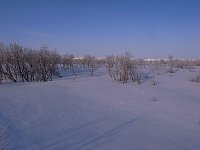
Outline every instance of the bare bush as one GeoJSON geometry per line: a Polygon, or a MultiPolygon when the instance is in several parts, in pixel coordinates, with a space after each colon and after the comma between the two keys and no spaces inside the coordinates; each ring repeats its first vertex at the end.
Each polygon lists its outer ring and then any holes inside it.
{"type": "Polygon", "coordinates": [[[156,75],[160,75],[161,73],[162,64],[161,63],[159,60],[155,60],[151,62],[151,66],[150,69],[152,73],[152,77],[150,85],[154,85],[154,86],[158,84],[158,81],[156,79],[156,75]]]}
{"type": "Polygon", "coordinates": [[[200,59],[196,59],[193,61],[195,66],[200,66],[200,59]]]}
{"type": "Polygon", "coordinates": [[[162,70],[162,62],[158,60],[156,60],[152,62],[151,65],[152,68],[151,69],[153,73],[153,74],[158,75],[160,75],[162,70]]]}
{"type": "Polygon", "coordinates": [[[142,68],[146,68],[146,66],[147,62],[143,59],[138,59],[136,62],[138,66],[140,66],[142,68]]]}
{"type": "Polygon", "coordinates": [[[6,148],[5,138],[3,132],[2,134],[2,130],[0,130],[0,150],[5,150],[6,148]]]}
{"type": "Polygon", "coordinates": [[[0,44],[0,83],[3,81],[4,77],[3,70],[3,66],[5,62],[4,50],[4,46],[1,42],[0,44]]]}
{"type": "Polygon", "coordinates": [[[175,73],[174,66],[173,56],[171,55],[169,55],[168,58],[168,67],[167,71],[170,75],[171,78],[172,73],[175,73]]]}
{"type": "Polygon", "coordinates": [[[195,64],[193,60],[185,59],[186,60],[175,59],[174,61],[174,65],[176,68],[187,69],[191,71],[193,70],[191,69],[194,69],[195,64]]]}
{"type": "Polygon", "coordinates": [[[200,83],[200,74],[196,76],[191,78],[190,81],[193,82],[200,83]]]}
{"type": "Polygon", "coordinates": [[[3,77],[3,80],[8,80],[6,79],[13,81],[13,82],[17,82],[18,75],[19,73],[17,71],[17,63],[15,63],[15,59],[16,60],[12,53],[12,45],[8,46],[6,46],[2,44],[1,47],[1,54],[3,58],[1,66],[1,75],[2,73],[1,77],[3,77]]]}
{"type": "Polygon", "coordinates": [[[39,50],[33,50],[25,48],[24,47],[17,44],[11,44],[8,46],[1,44],[0,47],[0,81],[7,80],[13,81],[14,82],[18,82],[18,81],[22,82],[27,81],[27,82],[32,81],[43,81],[52,80],[53,75],[54,76],[60,76],[59,71],[58,65],[60,61],[61,57],[56,51],[50,51],[47,47],[43,47],[39,50]]]}
{"type": "Polygon", "coordinates": [[[58,65],[60,60],[60,56],[57,52],[53,51],[49,51],[48,48],[49,47],[43,46],[38,53],[37,62],[37,76],[38,80],[43,81],[52,80],[52,78],[54,75],[60,77],[60,75],[58,65]]]}
{"type": "Polygon", "coordinates": [[[114,78],[114,80],[124,83],[127,83],[129,79],[133,81],[134,83],[135,81],[139,83],[139,84],[141,83],[140,74],[137,72],[136,67],[134,60],[132,60],[132,54],[130,52],[126,52],[124,55],[116,56],[117,57],[109,56],[108,56],[106,60],[109,73],[111,78],[114,78]]]}
{"type": "Polygon", "coordinates": [[[106,58],[106,67],[108,71],[111,78],[113,77],[113,73],[112,73],[115,63],[115,57],[112,55],[108,56],[106,58]]]}
{"type": "Polygon", "coordinates": [[[74,55],[70,54],[72,55],[66,54],[64,55],[63,55],[62,59],[62,63],[65,68],[70,69],[71,69],[74,75],[76,75],[74,68],[75,63],[74,59],[74,55]]]}
{"type": "Polygon", "coordinates": [[[85,68],[88,68],[90,72],[91,76],[93,76],[95,71],[97,71],[95,70],[99,68],[99,67],[97,63],[96,64],[96,60],[94,56],[89,55],[85,55],[83,59],[83,65],[87,67],[85,68]]]}
{"type": "Polygon", "coordinates": [[[67,68],[68,69],[70,69],[74,67],[74,55],[70,54],[72,55],[66,54],[64,56],[63,54],[62,61],[63,66],[67,68]]]}

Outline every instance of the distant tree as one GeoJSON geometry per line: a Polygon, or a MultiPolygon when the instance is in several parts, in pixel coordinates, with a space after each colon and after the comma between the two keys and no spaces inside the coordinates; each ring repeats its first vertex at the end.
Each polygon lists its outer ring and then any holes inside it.
{"type": "Polygon", "coordinates": [[[200,66],[200,59],[196,59],[193,61],[195,66],[200,66]]]}
{"type": "Polygon", "coordinates": [[[1,42],[0,44],[0,84],[2,82],[4,78],[3,67],[3,66],[5,62],[4,63],[5,59],[4,61],[5,58],[4,51],[4,46],[1,42]]]}
{"type": "Polygon", "coordinates": [[[200,74],[196,76],[191,78],[190,81],[193,82],[200,83],[200,74]]]}
{"type": "Polygon", "coordinates": [[[146,61],[143,59],[138,59],[137,62],[140,67],[145,68],[146,68],[146,61]]]}
{"type": "Polygon", "coordinates": [[[127,83],[130,78],[134,83],[135,81],[138,82],[140,85],[141,81],[140,75],[137,71],[136,64],[134,60],[132,58],[132,54],[130,52],[126,52],[124,55],[120,55],[115,57],[111,56],[107,57],[107,64],[109,73],[111,78],[114,78],[114,80],[124,83],[127,83]]]}
{"type": "Polygon", "coordinates": [[[98,67],[96,63],[96,60],[94,56],[89,55],[85,55],[83,59],[84,66],[86,66],[89,70],[92,77],[94,74],[94,73],[98,67]]]}
{"type": "Polygon", "coordinates": [[[39,80],[41,80],[45,82],[46,81],[50,79],[51,81],[54,74],[55,75],[59,77],[60,77],[60,75],[58,65],[61,57],[60,56],[57,52],[53,51],[49,51],[48,48],[49,47],[43,46],[38,53],[37,62],[38,60],[38,66],[37,70],[38,72],[38,76],[39,80]]]}
{"type": "Polygon", "coordinates": [[[71,69],[74,75],[76,75],[74,68],[75,63],[74,59],[74,55],[73,54],[69,55],[70,54],[65,54],[64,56],[63,54],[62,61],[63,66],[67,68],[67,69],[71,69]]]}
{"type": "Polygon", "coordinates": [[[171,78],[171,74],[174,73],[175,73],[174,66],[173,56],[171,55],[169,55],[168,58],[168,63],[169,65],[167,71],[170,75],[171,78]]]}
{"type": "Polygon", "coordinates": [[[4,141],[5,143],[4,139],[4,135],[0,132],[0,150],[5,150],[6,149],[5,145],[4,141]]]}
{"type": "Polygon", "coordinates": [[[3,53],[4,59],[4,63],[2,67],[2,72],[4,76],[4,78],[7,80],[8,79],[14,82],[17,82],[18,78],[17,66],[15,57],[13,55],[11,47],[13,45],[9,45],[11,46],[3,47],[4,55],[3,53]]]}
{"type": "Polygon", "coordinates": [[[47,47],[43,47],[42,46],[40,50],[34,50],[26,48],[15,43],[16,44],[11,44],[8,46],[3,45],[5,44],[0,44],[0,82],[3,80],[9,80],[14,82],[18,82],[18,81],[22,82],[27,81],[25,82],[34,81],[43,81],[52,80],[53,75],[54,76],[60,76],[59,71],[58,64],[60,63],[61,57],[56,51],[50,51],[47,47]]]}
{"type": "Polygon", "coordinates": [[[115,57],[112,55],[110,55],[106,57],[106,63],[107,65],[106,66],[108,71],[111,78],[113,77],[113,73],[112,73],[115,63],[115,57]]]}

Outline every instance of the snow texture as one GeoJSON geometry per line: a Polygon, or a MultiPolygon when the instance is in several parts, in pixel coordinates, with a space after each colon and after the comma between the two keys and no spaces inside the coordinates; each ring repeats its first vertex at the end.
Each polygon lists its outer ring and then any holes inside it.
{"type": "Polygon", "coordinates": [[[151,79],[148,79],[140,85],[136,83],[123,84],[115,82],[105,73],[101,72],[93,77],[87,76],[67,77],[57,80],[46,82],[18,83],[5,83],[0,86],[0,127],[5,136],[5,140],[7,144],[7,149],[26,150],[44,150],[42,149],[55,150],[63,149],[72,150],[92,150],[96,149],[107,150],[200,150],[200,84],[191,82],[187,79],[197,72],[190,72],[187,70],[179,70],[171,77],[167,74],[162,74],[155,77],[158,83],[155,87],[151,85],[151,79]]]}

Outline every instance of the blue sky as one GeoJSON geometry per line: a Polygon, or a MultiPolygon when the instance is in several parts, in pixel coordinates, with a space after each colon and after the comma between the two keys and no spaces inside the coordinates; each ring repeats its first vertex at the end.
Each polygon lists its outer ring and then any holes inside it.
{"type": "Polygon", "coordinates": [[[132,51],[135,57],[147,58],[148,57],[167,57],[168,54],[172,54],[176,57],[183,57],[187,58],[200,56],[200,0],[112,0],[28,0],[0,0],[0,41],[6,43],[16,42],[24,45],[28,47],[37,48],[45,44],[52,48],[56,48],[61,53],[72,53],[79,56],[86,54],[90,54],[98,56],[102,56],[110,54],[119,54],[125,51],[132,51]]]}

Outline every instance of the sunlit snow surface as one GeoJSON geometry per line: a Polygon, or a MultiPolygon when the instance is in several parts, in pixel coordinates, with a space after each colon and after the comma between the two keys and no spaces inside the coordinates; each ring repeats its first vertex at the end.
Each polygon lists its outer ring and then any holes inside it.
{"type": "Polygon", "coordinates": [[[4,133],[4,139],[7,144],[7,149],[26,150],[41,150],[45,149],[56,150],[62,149],[73,150],[94,150],[98,149],[105,150],[200,150],[200,84],[188,81],[190,77],[197,73],[199,68],[192,72],[188,70],[178,70],[170,79],[169,74],[164,73],[156,76],[157,86],[151,86],[151,78],[145,80],[141,85],[134,83],[123,84],[115,82],[104,72],[97,72],[94,77],[83,75],[75,77],[66,77],[47,82],[17,83],[3,83],[0,87],[0,126],[4,133]]]}

